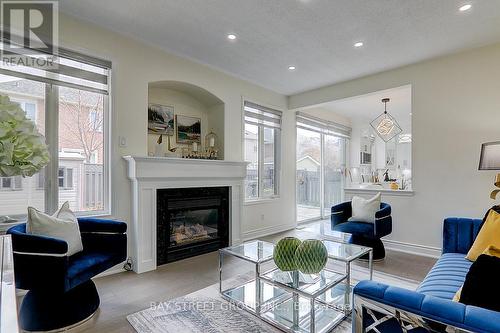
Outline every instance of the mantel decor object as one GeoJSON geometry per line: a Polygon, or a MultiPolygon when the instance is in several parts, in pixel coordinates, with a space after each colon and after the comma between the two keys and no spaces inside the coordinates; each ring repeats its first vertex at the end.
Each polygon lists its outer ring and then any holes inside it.
{"type": "Polygon", "coordinates": [[[176,115],[177,143],[183,144],[191,144],[194,142],[201,144],[201,118],[192,117],[181,115],[176,115]]]}
{"type": "Polygon", "coordinates": [[[384,104],[384,112],[376,118],[370,123],[371,127],[373,128],[380,138],[387,142],[402,132],[402,129],[396,120],[392,115],[387,112],[387,103],[391,100],[388,98],[381,99],[384,104]]]}
{"type": "Polygon", "coordinates": [[[158,104],[150,103],[148,106],[148,133],[153,134],[159,134],[174,135],[174,108],[171,106],[167,106],[158,104]]]}
{"type": "MultiPolygon", "coordinates": [[[[500,170],[500,141],[495,142],[482,143],[480,158],[479,166],[479,170],[500,170]]],[[[500,173],[498,173],[495,178],[494,184],[498,189],[493,190],[490,195],[491,199],[495,200],[497,196],[500,191],[500,173]]]]}

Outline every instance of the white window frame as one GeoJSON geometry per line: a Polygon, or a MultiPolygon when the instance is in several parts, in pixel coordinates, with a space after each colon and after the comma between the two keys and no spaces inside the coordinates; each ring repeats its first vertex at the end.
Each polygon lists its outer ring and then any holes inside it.
{"type": "Polygon", "coordinates": [[[60,166],[58,169],[58,183],[59,189],[69,190],[73,190],[74,188],[74,168],[72,168],[64,166],[60,166]],[[71,186],[68,185],[70,179],[69,175],[68,170],[71,170],[71,186]],[[59,181],[62,177],[63,183],[62,187],[59,185],[59,181]],[[59,175],[59,171],[63,170],[63,175],[61,176],[59,175]]]}
{"type": "MultiPolygon", "coordinates": [[[[111,126],[110,122],[111,116],[110,93],[111,95],[111,82],[110,84],[109,95],[104,95],[103,126],[103,136],[104,144],[103,167],[104,181],[103,196],[104,210],[80,211],[76,211],[75,215],[79,217],[90,216],[107,216],[111,215],[111,155],[110,147],[111,135],[111,126]]],[[[59,121],[58,123],[59,90],[57,85],[46,84],[46,90],[45,99],[46,110],[57,110],[57,112],[53,112],[52,116],[45,114],[46,141],[50,142],[58,142],[59,121]]],[[[71,188],[58,186],[58,178],[59,160],[56,168],[52,162],[45,169],[45,212],[52,213],[58,209],[59,203],[59,190],[67,190],[71,188]],[[52,183],[49,179],[55,179],[52,183]]],[[[51,156],[59,156],[58,144],[48,146],[51,156]]],[[[108,79],[111,80],[111,72],[108,79]]],[[[74,177],[73,179],[73,189],[74,187],[74,177]]],[[[67,184],[66,178],[64,183],[67,184]]]]}
{"type": "Polygon", "coordinates": [[[251,204],[266,201],[271,201],[280,198],[281,188],[281,171],[282,151],[281,147],[282,129],[283,131],[282,125],[278,128],[262,125],[264,124],[256,124],[252,122],[247,122],[245,119],[245,101],[259,106],[263,108],[271,109],[281,113],[280,121],[283,122],[283,111],[276,107],[267,105],[263,103],[253,101],[249,99],[243,98],[242,101],[242,144],[243,158],[244,160],[246,147],[245,132],[245,125],[248,124],[254,125],[258,127],[258,177],[258,196],[250,198],[246,196],[246,190],[245,188],[244,199],[245,204],[251,204]],[[275,129],[274,134],[274,194],[265,196],[263,193],[263,179],[262,175],[264,174],[264,127],[275,129]]]}
{"type": "MultiPolygon", "coordinates": [[[[103,124],[99,127],[102,129],[104,142],[103,149],[103,197],[104,209],[99,211],[95,210],[91,211],[75,211],[75,216],[110,216],[112,211],[111,202],[111,143],[111,107],[112,79],[113,73],[110,61],[100,59],[75,52],[63,48],[59,48],[59,55],[83,64],[82,68],[87,70],[96,66],[107,69],[107,90],[102,90],[105,88],[82,85],[65,81],[59,81],[55,78],[47,78],[41,77],[24,72],[0,68],[0,73],[9,76],[36,81],[45,82],[45,137],[49,147],[49,152],[51,156],[51,161],[44,169],[44,178],[45,212],[51,214],[57,210],[59,205],[59,192],[58,179],[59,157],[58,145],[59,125],[58,117],[59,115],[59,86],[64,86],[76,89],[80,89],[103,93],[104,98],[103,103],[103,124]],[[85,68],[86,64],[90,65],[85,68]]],[[[26,214],[17,215],[13,214],[9,217],[19,220],[25,220],[26,214]]],[[[43,190],[38,187],[38,178],[35,190],[43,190]]],[[[75,179],[73,174],[73,189],[75,179]]],[[[24,100],[18,98],[16,102],[24,100]]],[[[38,112],[38,107],[35,102],[35,106],[38,112]]],[[[26,101],[31,103],[30,99],[26,101]]]]}

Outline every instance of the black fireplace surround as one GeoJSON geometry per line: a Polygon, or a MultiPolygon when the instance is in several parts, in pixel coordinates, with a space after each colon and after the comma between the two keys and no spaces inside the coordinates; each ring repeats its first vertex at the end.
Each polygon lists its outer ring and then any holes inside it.
{"type": "Polygon", "coordinates": [[[161,189],[157,190],[157,266],[170,262],[214,251],[229,245],[229,203],[230,187],[204,187],[202,188],[187,188],[161,189]]]}

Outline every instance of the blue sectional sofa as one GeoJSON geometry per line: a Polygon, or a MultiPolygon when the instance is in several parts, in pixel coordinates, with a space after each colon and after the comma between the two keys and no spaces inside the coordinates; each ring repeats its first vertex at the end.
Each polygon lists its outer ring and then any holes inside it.
{"type": "Polygon", "coordinates": [[[462,285],[471,264],[465,257],[480,229],[482,220],[462,218],[449,218],[444,221],[443,242],[443,251],[442,255],[416,291],[391,286],[373,281],[361,281],[354,289],[353,332],[406,332],[410,333],[419,332],[482,332],[495,333],[500,332],[500,312],[493,311],[452,301],[453,296],[462,285]]]}

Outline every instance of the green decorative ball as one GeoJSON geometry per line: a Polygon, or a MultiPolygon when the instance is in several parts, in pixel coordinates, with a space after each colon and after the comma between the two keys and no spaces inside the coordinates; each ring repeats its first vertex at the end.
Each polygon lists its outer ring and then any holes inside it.
{"type": "Polygon", "coordinates": [[[294,237],[285,237],[278,242],[274,248],[273,257],[275,263],[278,268],[283,271],[292,271],[297,270],[295,263],[295,253],[301,242],[300,240],[294,237]]]}
{"type": "Polygon", "coordinates": [[[325,266],[327,261],[328,256],[328,252],[326,246],[319,240],[311,239],[309,240],[304,240],[297,249],[295,253],[295,264],[298,270],[305,274],[316,274],[320,272],[325,266]]]}

